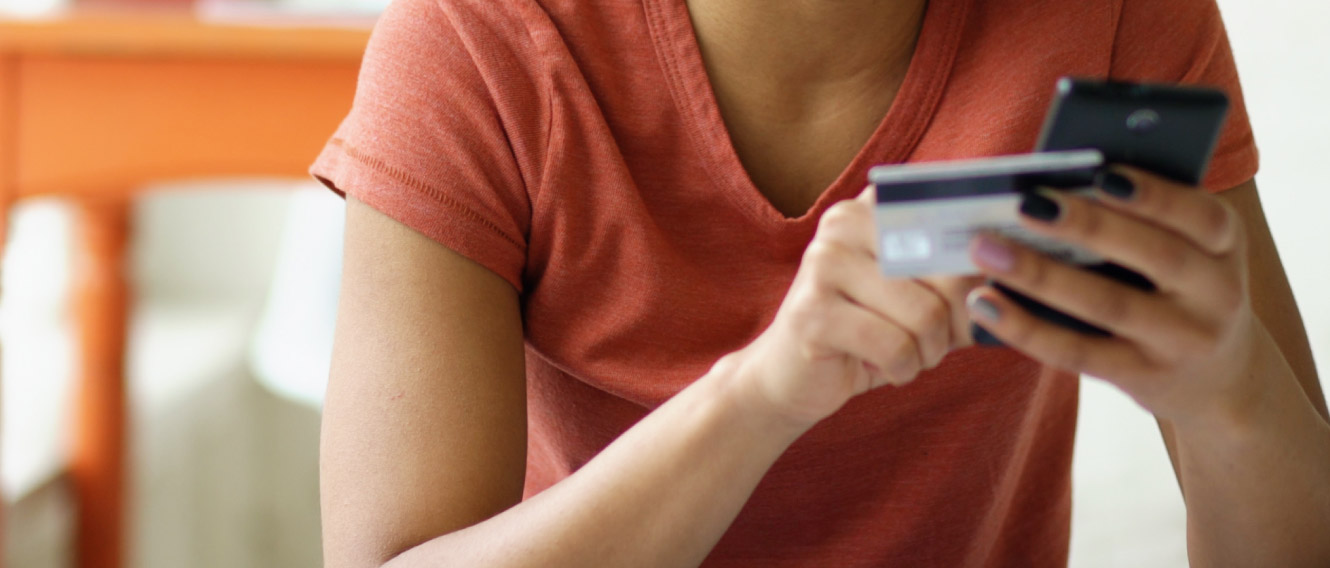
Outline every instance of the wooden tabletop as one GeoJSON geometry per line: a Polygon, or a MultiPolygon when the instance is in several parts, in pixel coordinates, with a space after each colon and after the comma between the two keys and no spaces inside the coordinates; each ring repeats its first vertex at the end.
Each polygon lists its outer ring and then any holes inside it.
{"type": "Polygon", "coordinates": [[[210,16],[187,10],[152,11],[76,11],[35,18],[0,18],[0,52],[20,51],[31,54],[151,55],[197,57],[207,56],[346,60],[358,58],[363,53],[374,19],[367,16],[317,16],[251,12],[226,17],[210,16]]]}
{"type": "Polygon", "coordinates": [[[301,176],[351,104],[357,71],[372,25],[372,17],[334,18],[259,12],[231,13],[222,18],[184,9],[168,11],[79,11],[37,19],[0,19],[0,202],[41,194],[88,195],[127,195],[154,181],[216,176],[301,176]]]}

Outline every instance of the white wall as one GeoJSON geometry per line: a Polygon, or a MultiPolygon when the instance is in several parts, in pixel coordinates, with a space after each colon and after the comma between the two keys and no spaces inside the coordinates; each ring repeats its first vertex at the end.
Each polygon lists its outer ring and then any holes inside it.
{"type": "Polygon", "coordinates": [[[1330,296],[1324,292],[1330,287],[1330,184],[1326,177],[1330,135],[1330,35],[1325,34],[1330,22],[1330,2],[1296,0],[1221,0],[1243,81],[1257,140],[1262,152],[1262,168],[1257,177],[1269,221],[1297,299],[1324,379],[1330,359],[1330,296]]]}

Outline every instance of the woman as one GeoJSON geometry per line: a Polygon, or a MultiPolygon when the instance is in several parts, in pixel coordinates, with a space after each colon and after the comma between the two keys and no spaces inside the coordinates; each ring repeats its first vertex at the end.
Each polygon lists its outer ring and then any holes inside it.
{"type": "Polygon", "coordinates": [[[1261,215],[1254,185],[1256,154],[1222,23],[1212,1],[845,0],[776,3],[751,0],[562,1],[400,0],[384,14],[367,53],[354,109],[312,170],[326,185],[349,195],[345,271],[323,435],[322,484],[326,563],[330,566],[707,566],[1058,565],[1066,563],[1077,372],[1093,374],[1118,385],[1158,417],[1188,503],[1189,551],[1197,564],[1324,565],[1330,558],[1323,536],[1330,526],[1330,429],[1301,324],[1261,215]],[[1031,229],[1093,249],[1152,277],[1162,290],[1148,295],[1082,273],[995,238],[978,239],[971,253],[986,275],[1117,333],[1116,339],[1093,339],[1040,323],[973,277],[887,280],[876,269],[866,170],[874,164],[1028,152],[1057,76],[1216,84],[1236,101],[1205,184],[1217,197],[1129,169],[1109,178],[1100,203],[1078,198],[1033,199],[1022,205],[1031,229]],[[971,348],[970,320],[985,326],[1013,349],[971,348]]]}

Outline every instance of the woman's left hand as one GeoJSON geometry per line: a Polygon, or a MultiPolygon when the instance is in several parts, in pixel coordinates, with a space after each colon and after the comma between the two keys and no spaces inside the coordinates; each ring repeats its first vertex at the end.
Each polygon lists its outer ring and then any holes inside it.
{"type": "Polygon", "coordinates": [[[1113,337],[1090,336],[1036,318],[991,287],[978,288],[970,295],[969,308],[976,321],[1008,345],[1054,367],[1099,377],[1118,386],[1161,419],[1184,421],[1237,412],[1258,386],[1249,374],[1257,322],[1249,303],[1245,232],[1239,216],[1229,205],[1209,193],[1130,168],[1116,168],[1105,179],[1097,200],[1065,193],[1043,192],[1022,203],[1023,224],[1032,232],[1080,246],[1142,274],[1159,288],[1149,293],[1052,259],[1022,245],[990,236],[977,237],[971,248],[971,256],[989,277],[1046,304],[1111,332],[1113,337]]]}

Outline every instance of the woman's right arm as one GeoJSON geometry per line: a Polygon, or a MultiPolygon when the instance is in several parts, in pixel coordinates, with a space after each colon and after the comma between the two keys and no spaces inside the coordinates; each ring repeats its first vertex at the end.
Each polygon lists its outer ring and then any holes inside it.
{"type": "Polygon", "coordinates": [[[321,485],[325,562],[328,567],[499,566],[682,566],[699,564],[723,534],[768,468],[799,435],[854,395],[881,384],[906,382],[963,342],[968,323],[961,299],[974,282],[946,281],[927,286],[913,281],[887,281],[876,273],[868,200],[845,201],[828,212],[773,325],[750,345],[718,362],[711,371],[647,416],[571,476],[529,500],[521,501],[525,467],[526,417],[521,318],[517,292],[499,276],[355,200],[349,198],[344,271],[331,377],[324,411],[321,456],[321,485]]]}

